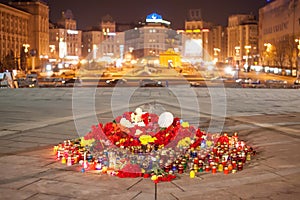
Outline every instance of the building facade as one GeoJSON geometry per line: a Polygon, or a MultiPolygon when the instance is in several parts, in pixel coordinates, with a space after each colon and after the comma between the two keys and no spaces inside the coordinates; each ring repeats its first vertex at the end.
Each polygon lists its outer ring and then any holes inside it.
{"type": "Polygon", "coordinates": [[[208,34],[208,40],[207,51],[211,58],[212,59],[213,59],[215,63],[220,62],[226,62],[227,48],[227,32],[225,27],[219,25],[215,25],[213,26],[212,26],[208,34]]]}
{"type": "Polygon", "coordinates": [[[134,58],[151,57],[157,57],[168,49],[170,48],[174,49],[178,49],[180,45],[180,40],[179,36],[176,31],[170,29],[170,23],[162,18],[162,16],[156,13],[151,13],[146,18],[145,22],[141,23],[141,27],[137,27],[133,29],[129,30],[125,32],[125,53],[130,52],[134,58]]]}
{"type": "Polygon", "coordinates": [[[262,65],[269,66],[272,72],[295,76],[300,74],[298,68],[300,64],[299,56],[300,44],[300,0],[276,0],[259,9],[259,40],[259,45],[261,60],[262,65]]]}
{"type": "Polygon", "coordinates": [[[0,3],[0,14],[1,18],[0,25],[0,59],[2,70],[7,69],[7,70],[16,69],[21,69],[25,70],[27,64],[25,58],[27,52],[28,54],[30,45],[29,40],[29,26],[30,14],[10,6],[0,3]]]}
{"type": "Polygon", "coordinates": [[[12,54],[10,57],[16,60],[14,67],[9,67],[15,69],[17,68],[25,70],[34,70],[41,65],[41,57],[48,56],[49,46],[49,9],[47,5],[41,1],[12,1],[8,5],[0,4],[1,12],[1,36],[3,40],[1,38],[0,55],[2,60],[9,52],[12,54]]]}
{"type": "Polygon", "coordinates": [[[237,15],[233,15],[228,18],[227,37],[227,59],[233,63],[231,64],[241,65],[247,67],[253,65],[258,64],[259,59],[258,48],[258,21],[256,20],[254,15],[239,14],[237,15]]]}
{"type": "Polygon", "coordinates": [[[49,46],[50,48],[49,59],[55,63],[60,63],[68,65],[73,63],[73,65],[77,64],[82,56],[81,50],[82,36],[82,31],[77,29],[77,25],[76,20],[73,19],[73,15],[71,11],[67,10],[66,12],[62,12],[62,16],[60,20],[56,24],[52,24],[49,30],[50,37],[49,46]]]}
{"type": "Polygon", "coordinates": [[[212,28],[212,23],[206,22],[202,20],[194,20],[190,21],[186,21],[185,24],[185,30],[183,40],[184,38],[183,45],[183,54],[185,57],[189,57],[191,59],[200,59],[204,61],[210,61],[211,59],[210,55],[208,51],[209,39],[209,33],[211,26],[212,28]]]}
{"type": "Polygon", "coordinates": [[[83,31],[82,34],[82,57],[85,58],[89,57],[89,59],[96,59],[97,57],[97,52],[102,40],[102,31],[98,30],[94,29],[96,30],[91,30],[83,31]]]}

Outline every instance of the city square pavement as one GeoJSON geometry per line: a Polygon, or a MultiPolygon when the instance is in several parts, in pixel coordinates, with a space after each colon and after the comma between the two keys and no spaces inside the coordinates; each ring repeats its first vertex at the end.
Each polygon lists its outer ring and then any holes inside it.
{"type": "Polygon", "coordinates": [[[127,109],[134,109],[140,106],[144,107],[151,106],[156,109],[170,111],[176,116],[183,117],[192,124],[197,125],[204,130],[218,131],[221,127],[221,131],[231,133],[237,131],[241,139],[245,141],[255,149],[257,153],[242,171],[227,175],[222,174],[200,173],[192,180],[188,174],[181,174],[171,182],[159,183],[157,187],[157,198],[162,200],[169,199],[261,199],[299,199],[300,191],[300,91],[295,89],[278,89],[190,88],[183,86],[176,86],[168,88],[124,88],[120,89],[110,88],[50,88],[0,89],[1,104],[0,109],[0,175],[0,199],[10,200],[15,199],[123,199],[154,199],[155,188],[153,183],[150,179],[138,178],[127,178],[123,179],[105,174],[94,173],[90,171],[83,173],[75,166],[68,167],[56,161],[53,152],[53,146],[65,140],[76,138],[88,131],[88,127],[98,122],[104,123],[112,120],[116,113],[120,113],[127,109]]]}

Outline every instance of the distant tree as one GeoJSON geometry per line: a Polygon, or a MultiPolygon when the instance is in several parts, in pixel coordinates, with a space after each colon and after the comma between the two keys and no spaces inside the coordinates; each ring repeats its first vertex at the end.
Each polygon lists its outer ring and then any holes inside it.
{"type": "Polygon", "coordinates": [[[293,65],[295,61],[295,46],[294,37],[293,36],[289,37],[289,38],[287,42],[287,50],[286,54],[287,64],[292,70],[293,66],[293,65]]]}
{"type": "Polygon", "coordinates": [[[276,64],[276,46],[274,45],[270,45],[269,48],[268,46],[264,52],[264,60],[265,64],[269,65],[267,66],[272,66],[276,64]]]}
{"type": "Polygon", "coordinates": [[[288,46],[286,41],[284,40],[280,41],[279,41],[275,44],[276,48],[275,51],[276,57],[275,55],[274,60],[276,64],[276,65],[282,68],[283,67],[286,60],[287,54],[288,49],[287,48],[288,46]]]}
{"type": "Polygon", "coordinates": [[[14,54],[14,53],[11,49],[8,54],[4,57],[3,62],[3,68],[7,70],[12,71],[14,69],[15,69],[16,64],[16,60],[14,54]]]}

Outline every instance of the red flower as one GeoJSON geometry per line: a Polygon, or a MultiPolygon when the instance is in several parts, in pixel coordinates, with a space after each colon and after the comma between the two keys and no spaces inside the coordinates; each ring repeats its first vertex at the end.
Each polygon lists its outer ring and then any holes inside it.
{"type": "Polygon", "coordinates": [[[173,119],[173,124],[171,125],[175,126],[180,125],[180,118],[176,117],[173,119]]]}
{"type": "Polygon", "coordinates": [[[141,118],[146,126],[148,125],[149,121],[149,113],[145,112],[147,113],[142,114],[141,118]]]}
{"type": "Polygon", "coordinates": [[[120,121],[122,118],[122,116],[119,116],[115,118],[116,123],[120,123],[120,121]]]}
{"type": "Polygon", "coordinates": [[[159,119],[158,115],[151,113],[149,114],[150,120],[152,123],[158,123],[158,119],[159,119]]]}
{"type": "Polygon", "coordinates": [[[220,144],[228,143],[227,144],[229,143],[229,139],[228,136],[220,136],[218,139],[217,143],[220,142],[220,144]]]}
{"type": "Polygon", "coordinates": [[[131,121],[131,114],[134,112],[124,112],[123,116],[122,117],[127,119],[127,120],[131,121]]]}

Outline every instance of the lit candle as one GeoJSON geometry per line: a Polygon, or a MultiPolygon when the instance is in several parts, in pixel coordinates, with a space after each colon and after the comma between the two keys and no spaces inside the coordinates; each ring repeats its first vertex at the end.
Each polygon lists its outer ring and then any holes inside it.
{"type": "Polygon", "coordinates": [[[208,165],[205,166],[205,171],[208,172],[210,171],[210,166],[208,165]]]}
{"type": "Polygon", "coordinates": [[[192,170],[190,172],[190,178],[195,178],[195,172],[196,171],[192,170]]]}
{"type": "Polygon", "coordinates": [[[244,141],[241,141],[241,148],[244,149],[245,143],[244,141]]]}
{"type": "Polygon", "coordinates": [[[87,154],[86,156],[87,152],[84,152],[84,159],[83,164],[83,168],[86,169],[88,168],[88,161],[86,160],[87,154]]]}
{"type": "Polygon", "coordinates": [[[218,166],[218,171],[222,172],[223,170],[223,166],[224,165],[220,164],[218,166]]]}
{"type": "Polygon", "coordinates": [[[217,170],[216,166],[212,166],[212,172],[214,175],[217,171],[217,170]]]}
{"type": "Polygon", "coordinates": [[[70,156],[68,156],[67,162],[67,166],[71,166],[72,164],[72,157],[70,156]]]}
{"type": "Polygon", "coordinates": [[[61,154],[61,152],[59,150],[57,153],[57,160],[60,160],[61,154]]]}
{"type": "Polygon", "coordinates": [[[251,159],[251,153],[249,151],[247,154],[246,160],[247,158],[247,161],[250,161],[251,159]]]}
{"type": "Polygon", "coordinates": [[[232,171],[233,167],[232,164],[228,164],[228,171],[232,171]]]}
{"type": "Polygon", "coordinates": [[[226,174],[226,176],[229,172],[229,171],[228,167],[224,167],[224,174],[226,174]]]}
{"type": "Polygon", "coordinates": [[[53,149],[54,155],[56,155],[58,150],[58,146],[54,146],[53,149]]]}
{"type": "Polygon", "coordinates": [[[181,164],[179,164],[178,169],[178,173],[181,174],[182,174],[184,170],[184,166],[181,164]]]}
{"type": "Polygon", "coordinates": [[[241,162],[239,162],[237,167],[238,171],[244,170],[243,169],[243,163],[241,162]]]}
{"type": "Polygon", "coordinates": [[[61,162],[62,164],[66,164],[66,160],[65,156],[63,156],[61,162]]]}
{"type": "Polygon", "coordinates": [[[236,166],[236,161],[232,161],[232,168],[235,169],[236,169],[237,165],[236,166]]]}

